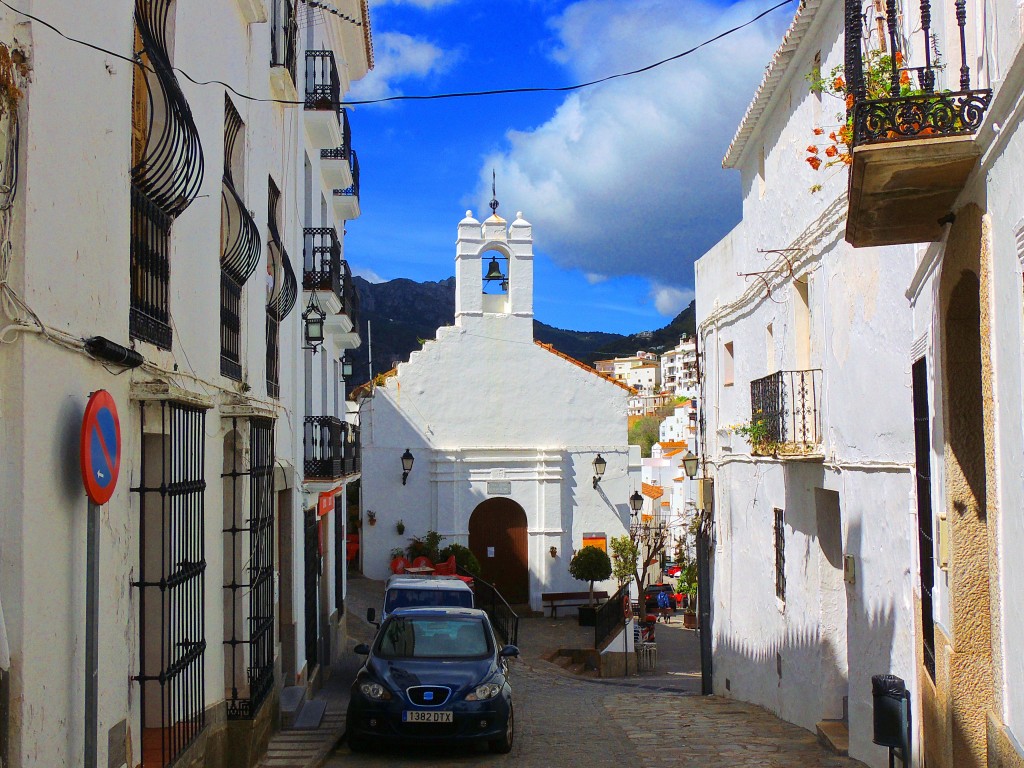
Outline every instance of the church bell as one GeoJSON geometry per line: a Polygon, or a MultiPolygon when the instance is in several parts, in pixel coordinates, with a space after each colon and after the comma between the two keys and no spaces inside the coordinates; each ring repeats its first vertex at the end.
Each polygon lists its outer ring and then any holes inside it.
{"type": "Polygon", "coordinates": [[[504,281],[505,277],[501,270],[496,258],[492,258],[488,267],[488,271],[484,279],[487,281],[504,281]]]}

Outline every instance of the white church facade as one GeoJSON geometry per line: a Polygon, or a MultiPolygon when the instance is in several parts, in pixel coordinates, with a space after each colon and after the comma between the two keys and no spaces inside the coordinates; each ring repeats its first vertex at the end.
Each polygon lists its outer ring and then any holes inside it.
{"type": "Polygon", "coordinates": [[[543,592],[580,590],[586,586],[570,577],[568,563],[583,541],[624,535],[629,518],[630,477],[626,411],[629,388],[533,340],[533,227],[519,214],[510,226],[495,213],[481,224],[468,213],[458,225],[455,320],[402,364],[361,402],[363,571],[373,579],[389,575],[390,552],[433,529],[444,537],[443,545],[458,543],[469,547],[481,563],[482,578],[495,584],[509,602],[540,610],[543,592]],[[413,470],[403,477],[401,458],[407,449],[414,458],[413,470]],[[607,464],[603,475],[595,482],[594,462],[599,454],[607,464]],[[501,279],[486,279],[496,268],[502,272],[501,279]]]}

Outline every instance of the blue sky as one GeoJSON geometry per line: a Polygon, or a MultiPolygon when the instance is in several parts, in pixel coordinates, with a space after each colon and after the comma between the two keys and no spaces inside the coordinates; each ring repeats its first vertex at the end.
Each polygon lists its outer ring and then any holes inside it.
{"type": "MultiPolygon", "coordinates": [[[[739,175],[721,168],[721,159],[796,6],[794,2],[747,28],[684,59],[645,73],[569,94],[526,94],[357,106],[351,112],[353,142],[360,159],[362,216],[347,225],[346,256],[355,273],[375,281],[404,277],[419,281],[445,279],[453,274],[455,226],[469,208],[481,219],[489,213],[491,170],[496,170],[499,212],[510,221],[519,209],[534,226],[536,261],[535,315],[543,322],[562,328],[630,333],[662,327],[693,298],[693,261],[734,226],[740,213],[739,175]]],[[[680,52],[748,19],[774,4],[771,0],[745,0],[735,3],[678,0],[370,0],[376,69],[352,87],[348,99],[517,87],[562,86],[644,66],[680,52]]]]}

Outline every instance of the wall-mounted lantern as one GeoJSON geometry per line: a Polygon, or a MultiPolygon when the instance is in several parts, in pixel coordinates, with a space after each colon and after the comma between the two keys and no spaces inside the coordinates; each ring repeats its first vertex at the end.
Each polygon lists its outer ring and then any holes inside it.
{"type": "Polygon", "coordinates": [[[687,477],[691,479],[695,478],[698,470],[699,458],[693,454],[693,452],[688,450],[682,461],[682,466],[687,477]]]}
{"type": "Polygon", "coordinates": [[[594,476],[593,479],[593,488],[596,489],[606,469],[607,463],[599,453],[593,461],[594,476]]]}
{"type": "Polygon", "coordinates": [[[402,484],[405,485],[408,477],[413,467],[414,462],[414,458],[409,448],[407,448],[401,457],[403,471],[402,478],[402,484]]]}
{"type": "Polygon", "coordinates": [[[304,326],[305,348],[312,350],[313,354],[317,353],[318,349],[324,342],[324,322],[327,314],[320,308],[315,292],[312,292],[308,306],[302,315],[304,326]]]}

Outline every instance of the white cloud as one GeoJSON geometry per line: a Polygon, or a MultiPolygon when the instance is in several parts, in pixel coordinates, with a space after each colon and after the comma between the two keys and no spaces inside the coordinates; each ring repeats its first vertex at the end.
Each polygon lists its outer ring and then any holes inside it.
{"type": "Polygon", "coordinates": [[[402,80],[412,78],[421,79],[447,71],[458,59],[458,53],[444,50],[428,40],[397,32],[384,32],[374,35],[375,68],[361,80],[352,85],[348,96],[353,100],[363,100],[383,98],[401,93],[397,84],[402,80]]]}
{"type": "Polygon", "coordinates": [[[361,277],[370,283],[376,284],[385,282],[385,280],[377,273],[371,269],[367,268],[352,266],[353,275],[361,277]]]}
{"type": "MultiPolygon", "coordinates": [[[[661,310],[682,302],[680,290],[693,285],[692,263],[739,219],[739,173],[721,170],[721,159],[790,18],[786,10],[781,11],[692,55],[639,75],[621,79],[568,95],[548,121],[532,130],[507,132],[507,145],[484,159],[474,200],[489,200],[491,168],[496,168],[503,214],[520,210],[535,227],[538,248],[563,267],[611,277],[637,273],[650,279],[661,310]],[[666,286],[677,286],[675,296],[666,286]]],[[[681,6],[678,0],[579,0],[551,22],[560,42],[554,58],[565,65],[574,81],[584,81],[643,66],[683,51],[754,16],[764,8],[748,0],[726,7],[699,0],[681,6]]]]}
{"type": "Polygon", "coordinates": [[[673,318],[681,312],[694,298],[694,292],[690,290],[681,290],[671,286],[661,285],[653,283],[651,293],[655,308],[662,316],[673,318]]]}
{"type": "Polygon", "coordinates": [[[590,285],[597,285],[605,282],[609,279],[606,275],[588,272],[584,274],[585,281],[590,285]]]}

